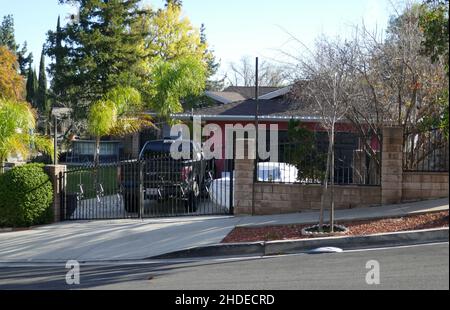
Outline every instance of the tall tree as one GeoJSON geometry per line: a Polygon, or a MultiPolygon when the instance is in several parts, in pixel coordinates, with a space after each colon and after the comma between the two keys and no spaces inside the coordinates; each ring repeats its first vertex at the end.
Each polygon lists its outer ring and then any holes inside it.
{"type": "MultiPolygon", "coordinates": [[[[218,71],[220,66],[220,62],[216,60],[216,58],[214,55],[214,51],[209,48],[207,48],[204,53],[204,57],[207,65],[207,76],[208,78],[206,82],[206,90],[211,91],[221,91],[224,87],[225,77],[218,80],[214,78],[218,71]]],[[[206,28],[203,23],[200,28],[200,39],[202,44],[208,46],[206,34],[206,28]]]]}
{"type": "Polygon", "coordinates": [[[24,87],[24,78],[18,74],[18,66],[17,59],[16,55],[12,52],[5,46],[0,46],[0,98],[16,100],[22,100],[24,97],[25,88],[24,87]]]}
{"type": "Polygon", "coordinates": [[[11,51],[15,53],[17,51],[18,47],[16,43],[14,32],[14,20],[12,15],[6,15],[5,17],[4,15],[2,22],[0,26],[0,45],[2,45],[7,46],[10,50],[11,51]]]}
{"type": "MultiPolygon", "coordinates": [[[[56,32],[55,37],[55,55],[54,53],[55,59],[55,66],[54,68],[55,72],[55,76],[60,77],[63,73],[64,64],[63,63],[65,59],[66,56],[65,51],[62,45],[62,32],[60,20],[60,16],[58,16],[56,32]]],[[[59,79],[56,79],[55,82],[59,82],[59,79]]],[[[62,88],[59,85],[55,88],[62,88]]]]}
{"type": "Polygon", "coordinates": [[[19,66],[19,70],[22,76],[26,76],[28,66],[33,63],[33,57],[32,53],[28,53],[27,46],[27,42],[25,41],[21,48],[20,45],[16,52],[18,59],[19,66]]]}
{"type": "MultiPolygon", "coordinates": [[[[206,35],[206,29],[203,23],[200,28],[200,42],[207,47],[204,52],[203,59],[206,65],[206,78],[205,91],[221,91],[224,87],[226,76],[221,79],[217,79],[216,75],[221,64],[217,61],[213,51],[208,46],[206,35]]],[[[199,95],[190,95],[183,99],[183,105],[184,109],[188,111],[213,105],[214,101],[203,93],[199,95]]]]}
{"type": "Polygon", "coordinates": [[[36,100],[36,105],[40,114],[42,115],[46,115],[49,111],[47,93],[47,80],[46,73],[45,60],[45,56],[44,51],[42,51],[41,56],[39,68],[39,76],[37,89],[36,100]]]}
{"type": "Polygon", "coordinates": [[[167,117],[172,113],[182,112],[183,108],[182,102],[191,97],[200,95],[204,90],[208,74],[207,70],[207,46],[202,40],[198,29],[194,27],[186,17],[182,17],[181,7],[169,2],[167,6],[146,18],[148,33],[145,40],[145,51],[149,55],[148,62],[151,82],[148,86],[148,100],[152,108],[159,112],[163,117],[167,117]]]}
{"type": "Polygon", "coordinates": [[[65,105],[70,106],[70,103],[66,100],[68,97],[67,88],[65,84],[66,80],[64,76],[65,72],[68,68],[66,61],[68,54],[68,50],[63,45],[63,32],[62,32],[60,16],[58,16],[56,30],[55,32],[50,31],[48,34],[48,39],[46,45],[44,45],[44,49],[47,54],[51,54],[53,62],[48,66],[50,67],[49,71],[53,78],[51,79],[50,86],[48,93],[48,101],[55,102],[60,105],[65,105]]]}
{"type": "MultiPolygon", "coordinates": [[[[424,54],[430,57],[433,62],[443,62],[448,76],[449,74],[449,0],[428,0],[423,4],[424,8],[424,11],[420,19],[420,26],[422,27],[424,34],[424,39],[422,43],[424,54]]],[[[449,92],[447,87],[443,87],[441,94],[437,99],[443,108],[439,126],[443,129],[447,137],[449,136],[449,92]]]]}
{"type": "Polygon", "coordinates": [[[36,98],[37,88],[38,82],[36,72],[32,67],[30,64],[28,71],[26,86],[26,101],[30,103],[35,109],[36,107],[36,98]]]}
{"type": "Polygon", "coordinates": [[[144,79],[141,68],[143,56],[142,47],[143,33],[140,28],[136,30],[132,27],[137,21],[142,11],[139,7],[139,0],[130,0],[126,1],[116,0],[107,1],[97,0],[88,1],[80,0],[59,0],[60,3],[76,4],[79,8],[79,17],[76,22],[58,28],[56,32],[49,32],[46,53],[54,60],[48,69],[53,79],[52,92],[59,95],[55,99],[56,103],[74,107],[76,117],[81,118],[86,116],[86,108],[96,101],[101,99],[109,90],[121,84],[127,85],[137,77],[144,79]]]}
{"type": "Polygon", "coordinates": [[[319,115],[321,124],[328,134],[328,152],[326,169],[323,181],[324,187],[322,194],[319,225],[319,229],[322,230],[324,222],[324,208],[326,199],[330,194],[330,224],[331,232],[334,232],[334,193],[335,171],[335,146],[336,124],[346,118],[349,110],[354,102],[358,102],[360,97],[360,93],[354,79],[355,73],[357,66],[357,50],[356,45],[338,41],[332,41],[326,38],[317,41],[315,51],[307,58],[298,58],[299,62],[296,67],[299,69],[298,76],[302,81],[307,81],[300,87],[294,88],[295,96],[301,99],[305,106],[310,105],[309,108],[314,115],[319,115]],[[330,182],[331,192],[328,191],[330,182]]]}
{"type": "Polygon", "coordinates": [[[424,33],[424,39],[422,43],[423,48],[426,55],[430,56],[434,63],[442,59],[445,63],[447,72],[449,70],[448,66],[449,58],[449,0],[426,0],[423,5],[424,10],[420,17],[420,25],[424,33]]]}
{"type": "Polygon", "coordinates": [[[22,47],[16,43],[14,31],[14,20],[12,15],[7,15],[3,17],[3,20],[0,26],[0,46],[4,45],[8,47],[10,51],[16,54],[18,58],[19,69],[22,76],[26,76],[28,72],[27,71],[29,66],[33,60],[31,52],[27,56],[27,44],[25,41],[22,47]]]}

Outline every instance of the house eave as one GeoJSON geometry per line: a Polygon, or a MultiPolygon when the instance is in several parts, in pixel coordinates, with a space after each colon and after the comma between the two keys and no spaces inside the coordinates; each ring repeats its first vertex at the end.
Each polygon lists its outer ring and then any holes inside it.
{"type": "MultiPolygon", "coordinates": [[[[252,115],[204,115],[188,113],[184,113],[182,114],[171,114],[169,117],[175,120],[186,121],[191,121],[194,117],[199,118],[203,121],[214,121],[245,122],[251,122],[256,120],[256,116],[252,115]]],[[[294,120],[306,123],[318,123],[322,121],[322,118],[318,116],[288,116],[264,115],[258,117],[258,121],[267,122],[286,122],[294,120]]],[[[152,112],[147,112],[146,114],[153,117],[157,117],[159,114],[152,112]]],[[[350,123],[350,121],[344,119],[338,122],[340,123],[350,123]]]]}
{"type": "Polygon", "coordinates": [[[254,121],[258,118],[259,121],[274,122],[284,122],[292,120],[297,120],[305,122],[321,122],[321,117],[307,116],[260,116],[257,118],[254,116],[250,115],[203,115],[181,114],[173,115],[172,114],[172,118],[178,120],[192,120],[194,117],[199,118],[204,121],[254,121]]]}

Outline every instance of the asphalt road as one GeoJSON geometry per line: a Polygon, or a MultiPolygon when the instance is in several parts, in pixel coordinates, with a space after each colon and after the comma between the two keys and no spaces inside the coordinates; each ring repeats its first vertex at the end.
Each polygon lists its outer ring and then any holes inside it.
{"type": "Polygon", "coordinates": [[[304,254],[287,256],[251,259],[170,264],[164,263],[136,263],[117,265],[80,265],[80,285],[68,286],[65,281],[67,270],[64,265],[45,266],[19,265],[0,265],[0,289],[54,289],[58,290],[75,289],[84,289],[157,290],[161,289],[178,290],[219,290],[240,289],[244,290],[291,289],[406,289],[449,290],[449,244],[445,244],[341,253],[335,254],[308,255],[304,254]],[[370,285],[366,284],[366,276],[369,271],[366,267],[367,261],[379,261],[380,273],[380,285],[370,285]]]}

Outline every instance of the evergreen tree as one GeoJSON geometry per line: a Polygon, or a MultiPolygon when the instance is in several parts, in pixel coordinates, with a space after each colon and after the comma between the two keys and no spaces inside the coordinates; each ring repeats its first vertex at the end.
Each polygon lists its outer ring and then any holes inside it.
{"type": "Polygon", "coordinates": [[[14,20],[12,16],[13,15],[7,15],[3,17],[3,20],[0,26],[0,45],[7,46],[10,50],[11,51],[15,53],[18,49],[18,45],[16,44],[14,32],[14,20]]]}
{"type": "Polygon", "coordinates": [[[41,56],[39,68],[39,75],[37,92],[36,97],[36,105],[40,113],[45,115],[48,112],[49,108],[47,105],[48,100],[47,99],[47,81],[45,69],[45,55],[42,51],[41,56]]]}
{"type": "Polygon", "coordinates": [[[56,30],[56,32],[49,32],[46,53],[54,56],[52,56],[54,63],[50,64],[50,72],[53,76],[51,81],[50,90],[48,94],[49,99],[53,102],[61,101],[60,98],[67,98],[67,95],[65,91],[66,87],[64,84],[65,80],[64,75],[63,77],[65,66],[65,60],[67,56],[67,50],[63,47],[62,43],[63,37],[61,25],[60,20],[60,16],[58,16],[56,30]]]}
{"type": "MultiPolygon", "coordinates": [[[[424,39],[422,43],[423,53],[431,58],[433,62],[443,61],[448,77],[449,74],[449,0],[426,0],[423,4],[423,12],[420,18],[420,25],[424,34],[424,39]]],[[[437,100],[442,107],[442,111],[439,122],[439,127],[443,129],[446,136],[449,137],[449,91],[448,87],[443,88],[440,96],[438,96],[437,100]]]]}
{"type": "Polygon", "coordinates": [[[55,51],[55,72],[56,76],[60,76],[63,72],[61,70],[63,66],[62,63],[65,57],[64,50],[62,46],[62,34],[60,22],[60,16],[58,16],[56,32],[55,51]]]}
{"type": "Polygon", "coordinates": [[[16,54],[17,58],[18,58],[19,70],[22,76],[27,76],[28,72],[28,68],[33,60],[32,55],[30,52],[27,57],[27,44],[25,41],[22,47],[16,43],[14,31],[14,20],[12,15],[5,15],[0,26],[0,46],[7,46],[10,51],[16,54]]]}
{"type": "Polygon", "coordinates": [[[76,3],[79,7],[79,21],[63,27],[59,26],[56,32],[49,32],[46,53],[52,58],[53,62],[48,69],[53,79],[52,92],[59,95],[54,98],[57,103],[73,107],[77,118],[82,118],[86,116],[86,108],[99,99],[110,90],[120,85],[128,85],[134,81],[136,77],[144,79],[144,76],[139,76],[141,70],[137,68],[142,62],[143,57],[142,46],[143,35],[142,31],[134,31],[132,26],[138,19],[142,11],[139,7],[139,0],[130,0],[126,1],[116,0],[105,1],[99,0],[86,1],[82,0],[59,0],[64,4],[71,4],[76,3]]]}
{"type": "MultiPolygon", "coordinates": [[[[221,63],[217,61],[214,55],[214,51],[210,49],[206,49],[204,55],[205,60],[207,65],[207,73],[208,79],[206,82],[206,90],[211,91],[219,91],[223,89],[224,85],[225,77],[220,80],[214,80],[213,78],[217,73],[221,63]]],[[[200,30],[201,42],[207,47],[206,29],[205,25],[202,23],[200,30]]]]}
{"type": "Polygon", "coordinates": [[[37,86],[38,84],[36,72],[32,67],[31,63],[28,69],[28,70],[26,86],[26,101],[32,104],[33,107],[36,108],[36,102],[37,86]]]}
{"type": "Polygon", "coordinates": [[[17,57],[18,57],[19,69],[22,76],[26,76],[27,74],[27,69],[29,65],[33,63],[33,57],[32,53],[28,53],[27,48],[27,42],[25,41],[22,47],[16,51],[17,57]]]}

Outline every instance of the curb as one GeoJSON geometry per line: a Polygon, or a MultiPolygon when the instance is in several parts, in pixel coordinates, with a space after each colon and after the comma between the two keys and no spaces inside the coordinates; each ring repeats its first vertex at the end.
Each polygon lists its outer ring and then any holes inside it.
{"type": "Polygon", "coordinates": [[[230,256],[270,256],[288,254],[307,253],[314,249],[325,247],[337,247],[346,250],[365,249],[383,247],[390,247],[414,245],[418,245],[432,243],[449,242],[449,228],[434,229],[380,234],[364,236],[340,237],[322,238],[298,240],[286,241],[278,241],[247,243],[219,244],[199,247],[173,252],[149,258],[150,259],[168,259],[191,258],[217,257],[230,256]]]}

